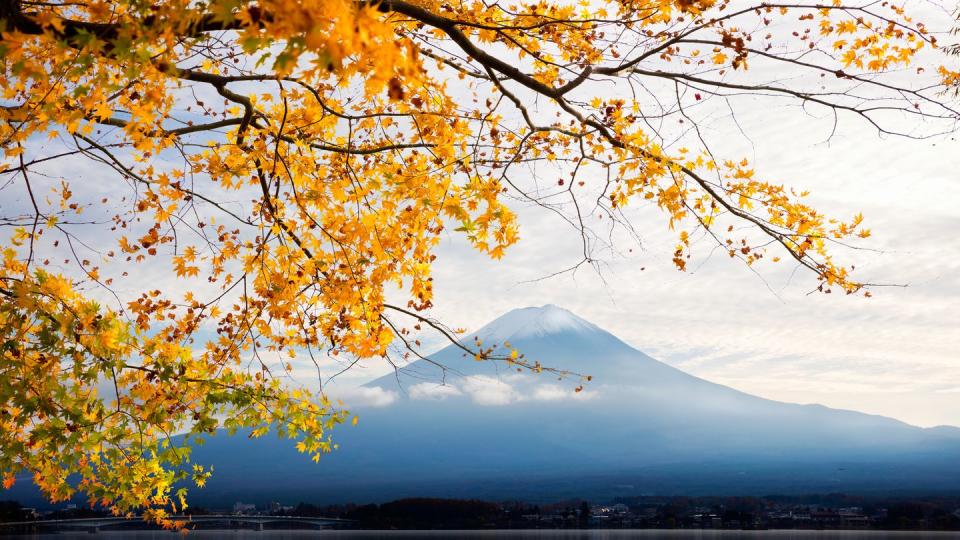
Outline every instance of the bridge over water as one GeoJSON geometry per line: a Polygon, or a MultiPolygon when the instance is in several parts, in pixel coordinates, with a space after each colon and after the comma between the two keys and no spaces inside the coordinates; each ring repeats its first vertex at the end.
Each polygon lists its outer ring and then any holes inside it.
{"type": "MultiPolygon", "coordinates": [[[[354,521],[337,518],[252,515],[208,514],[210,515],[193,515],[171,516],[171,519],[187,522],[187,527],[207,530],[226,529],[279,530],[288,529],[326,529],[351,525],[354,521]]],[[[129,517],[109,517],[41,520],[0,523],[0,533],[18,531],[86,531],[93,533],[102,531],[147,530],[151,526],[140,516],[129,517]]]]}

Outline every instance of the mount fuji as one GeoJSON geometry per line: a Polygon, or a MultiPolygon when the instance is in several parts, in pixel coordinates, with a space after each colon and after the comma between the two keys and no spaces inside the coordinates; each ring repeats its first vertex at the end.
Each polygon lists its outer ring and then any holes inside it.
{"type": "Polygon", "coordinates": [[[219,434],[194,451],[193,461],[215,466],[206,488],[191,490],[194,503],[225,506],[236,501],[375,502],[409,496],[461,497],[542,501],[576,497],[607,499],[617,496],[661,494],[720,495],[832,492],[871,494],[960,492],[960,429],[949,427],[923,429],[889,418],[821,406],[784,403],[757,397],[689,375],[642,353],[597,326],[560,307],[550,305],[512,310],[465,338],[463,343],[508,344],[522,353],[526,362],[593,376],[581,392],[573,392],[580,380],[519,371],[501,362],[477,361],[454,344],[360,388],[363,393],[384,397],[378,407],[351,407],[361,420],[357,426],[339,426],[332,435],[340,448],[315,464],[294,450],[291,443],[271,436],[253,440],[219,434]]]}

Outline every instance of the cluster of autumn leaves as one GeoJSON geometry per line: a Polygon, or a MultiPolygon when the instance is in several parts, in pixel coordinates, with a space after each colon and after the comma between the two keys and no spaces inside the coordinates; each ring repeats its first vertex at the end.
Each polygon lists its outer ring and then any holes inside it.
{"type": "MultiPolygon", "coordinates": [[[[809,18],[842,55],[834,69],[881,71],[905,65],[933,39],[896,8],[874,18],[842,8],[740,7],[727,1],[643,0],[612,2],[533,2],[505,8],[484,2],[304,0],[92,1],[33,4],[0,0],[0,146],[5,153],[0,172],[25,203],[2,217],[11,224],[0,271],[0,467],[6,487],[27,476],[55,501],[80,493],[119,514],[138,512],[172,527],[168,514],[186,508],[184,481],[202,486],[211,472],[189,461],[190,446],[218,429],[248,429],[257,437],[274,428],[315,460],[333,448],[328,431],[349,416],[321,393],[284,382],[297,363],[388,359],[397,343],[419,355],[403,321],[447,331],[426,315],[433,302],[432,263],[443,230],[459,230],[477,250],[499,259],[520,236],[507,196],[536,201],[538,196],[515,185],[507,170],[522,162],[555,162],[575,169],[588,162],[616,179],[605,186],[594,210],[614,215],[634,199],[653,201],[679,236],[674,262],[683,271],[690,256],[691,232],[708,231],[733,256],[755,264],[768,250],[733,235],[732,221],[746,222],[788,256],[815,273],[824,288],[855,292],[863,287],[830,258],[829,241],[868,235],[859,215],[848,223],[827,218],[780,184],[759,180],[747,161],[719,161],[706,149],[671,149],[642,121],[644,103],[616,97],[577,101],[569,97],[598,78],[640,77],[646,59],[723,71],[747,69],[754,32],[737,26],[735,16],[809,18]],[[63,159],[90,159],[108,174],[95,178],[58,178],[54,185],[42,175],[46,144],[63,149],[63,159]],[[169,269],[178,287],[166,292],[130,277],[136,267],[169,269]],[[75,225],[88,214],[104,234],[87,238],[75,225]],[[718,42],[685,43],[694,32],[714,33],[718,42]],[[561,119],[539,121],[531,98],[561,119]]],[[[537,370],[514,351],[500,360],[537,370]]],[[[941,83],[955,84],[959,75],[941,66],[941,83]]],[[[579,180],[561,184],[575,204],[579,180]]],[[[796,35],[813,48],[813,35],[796,35]]]]}

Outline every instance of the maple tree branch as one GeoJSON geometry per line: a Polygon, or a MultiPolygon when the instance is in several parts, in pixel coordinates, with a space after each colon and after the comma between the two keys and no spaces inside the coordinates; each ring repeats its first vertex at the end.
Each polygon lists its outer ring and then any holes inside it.
{"type": "MultiPolygon", "coordinates": [[[[22,11],[22,0],[0,0],[0,21],[6,22],[6,30],[15,30],[26,35],[40,35],[48,31],[58,38],[74,47],[82,47],[91,36],[106,42],[105,48],[107,52],[112,51],[114,41],[121,37],[122,24],[116,23],[102,23],[60,18],[56,24],[46,28],[37,21],[35,14],[22,11]]],[[[229,22],[222,20],[212,14],[200,14],[195,20],[188,24],[182,33],[182,37],[195,37],[208,32],[240,29],[240,23],[235,19],[229,22]]],[[[150,14],[141,21],[142,26],[148,28],[162,26],[168,22],[150,14]]]]}
{"type": "MultiPolygon", "coordinates": [[[[92,139],[84,135],[77,133],[75,137],[82,140],[101,153],[108,159],[109,165],[125,176],[147,186],[153,185],[153,182],[141,176],[124,164],[111,152],[103,145],[92,139]]],[[[198,192],[178,185],[171,184],[172,187],[190,196],[201,200],[209,204],[240,222],[246,225],[254,225],[252,222],[239,216],[231,211],[223,207],[222,205],[198,192]]],[[[79,148],[82,153],[88,153],[90,149],[79,148]]]]}
{"type": "Polygon", "coordinates": [[[400,0],[384,0],[364,3],[384,12],[393,12],[403,14],[442,31],[446,34],[468,55],[483,65],[504,74],[519,83],[543,95],[554,98],[559,98],[586,80],[589,75],[589,70],[587,70],[571,82],[561,87],[553,87],[543,83],[519,69],[515,66],[488,53],[473,43],[464,32],[458,28],[459,22],[442,16],[420,7],[400,0]]]}
{"type": "MultiPolygon", "coordinates": [[[[150,133],[154,136],[168,136],[166,135],[180,136],[200,132],[238,125],[242,125],[244,118],[231,118],[207,123],[188,125],[180,128],[168,129],[163,129],[156,133],[150,133]]],[[[103,125],[115,127],[124,128],[130,125],[128,121],[118,118],[103,118],[88,116],[87,120],[103,125]]]]}
{"type": "MultiPolygon", "coordinates": [[[[763,57],[767,59],[817,71],[834,76],[898,93],[908,95],[942,109],[956,117],[960,117],[960,110],[949,107],[945,101],[938,101],[912,88],[896,86],[877,79],[847,72],[843,70],[833,69],[810,62],[806,62],[802,60],[774,54],[764,50],[744,46],[743,50],[752,55],[763,57]]],[[[722,42],[711,40],[692,39],[683,41],[683,43],[717,46],[723,46],[722,42]]]]}
{"type": "Polygon", "coordinates": [[[590,381],[591,377],[567,370],[545,367],[538,362],[531,363],[524,360],[521,355],[516,358],[492,354],[493,348],[475,350],[470,348],[455,336],[453,331],[437,321],[411,310],[389,303],[384,303],[383,307],[410,317],[421,323],[425,324],[439,333],[453,345],[467,354],[472,355],[481,360],[503,361],[508,363],[531,371],[552,373],[560,377],[575,376],[590,381]]]}
{"type": "MultiPolygon", "coordinates": [[[[738,84],[715,79],[706,79],[682,73],[633,69],[632,73],[643,76],[676,80],[720,88],[781,94],[818,104],[834,109],[851,112],[861,117],[874,127],[881,133],[888,134],[896,134],[884,128],[875,120],[867,114],[871,109],[863,109],[830,101],[821,96],[831,95],[828,93],[817,93],[803,92],[783,87],[778,87],[761,84],[738,84]]],[[[905,108],[898,108],[897,110],[911,111],[905,108]]]]}

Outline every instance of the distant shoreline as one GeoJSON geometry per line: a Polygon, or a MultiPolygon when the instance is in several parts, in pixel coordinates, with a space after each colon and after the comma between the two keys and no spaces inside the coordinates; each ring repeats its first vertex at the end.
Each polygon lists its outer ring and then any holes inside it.
{"type": "MultiPolygon", "coordinates": [[[[858,539],[863,538],[889,540],[938,540],[946,538],[960,538],[960,531],[875,531],[825,530],[777,530],[755,531],[721,530],[665,529],[607,530],[603,529],[577,530],[534,529],[512,530],[332,530],[310,531],[306,530],[242,531],[228,530],[202,530],[189,532],[188,538],[223,538],[227,539],[268,538],[283,540],[314,538],[341,539],[389,540],[412,538],[482,540],[488,539],[507,540],[538,540],[552,538],[587,539],[660,539],[693,540],[716,538],[731,540],[751,540],[756,538],[836,540],[858,539]]],[[[105,531],[92,534],[84,532],[65,532],[3,535],[10,538],[30,538],[36,540],[87,540],[91,538],[129,538],[135,540],[158,540],[172,537],[169,531],[105,531]]]]}
{"type": "MultiPolygon", "coordinates": [[[[211,510],[193,507],[189,514],[174,517],[192,522],[189,528],[196,532],[214,531],[263,532],[335,531],[356,533],[386,531],[472,531],[478,534],[518,531],[580,532],[603,531],[618,537],[620,531],[690,531],[714,534],[732,532],[753,534],[773,531],[866,533],[945,532],[960,538],[960,496],[898,497],[867,497],[839,494],[795,496],[736,497],[625,497],[598,504],[579,499],[547,504],[435,498],[407,498],[380,504],[313,505],[308,503],[286,506],[276,502],[260,505],[236,502],[232,509],[211,510]]],[[[140,520],[114,517],[102,511],[76,507],[41,513],[12,501],[0,501],[0,533],[44,533],[57,531],[150,533],[162,530],[140,520]]]]}

